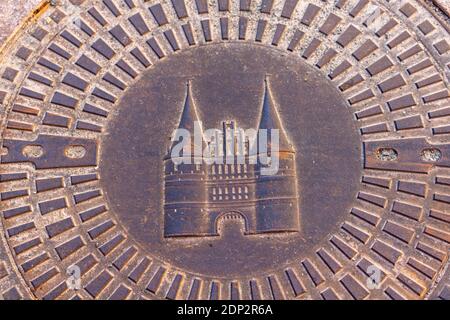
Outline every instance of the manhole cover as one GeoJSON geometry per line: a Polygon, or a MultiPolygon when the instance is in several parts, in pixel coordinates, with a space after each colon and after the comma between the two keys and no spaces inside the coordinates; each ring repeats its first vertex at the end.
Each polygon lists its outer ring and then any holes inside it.
{"type": "Polygon", "coordinates": [[[450,41],[445,13],[425,1],[319,0],[166,0],[162,1],[114,0],[60,0],[53,7],[45,3],[17,32],[1,52],[0,100],[2,107],[0,290],[2,298],[73,299],[298,299],[449,299],[450,189],[450,114],[448,82],[450,71],[450,41]]]}

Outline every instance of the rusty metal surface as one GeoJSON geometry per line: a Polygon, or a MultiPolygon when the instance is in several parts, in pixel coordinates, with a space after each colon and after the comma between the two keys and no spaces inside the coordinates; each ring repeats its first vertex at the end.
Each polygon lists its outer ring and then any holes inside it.
{"type": "Polygon", "coordinates": [[[444,299],[450,299],[450,276],[448,266],[450,242],[450,115],[448,84],[450,72],[450,41],[447,22],[424,1],[344,0],[335,1],[205,0],[142,1],[134,0],[59,0],[56,6],[44,5],[34,20],[21,28],[0,54],[1,151],[0,170],[0,297],[6,299],[444,299]],[[275,175],[263,177],[258,166],[236,166],[188,165],[175,169],[169,156],[171,134],[175,128],[193,129],[193,120],[201,120],[205,128],[280,128],[280,169],[275,175]],[[79,286],[73,287],[73,266],[80,268],[79,286]],[[373,272],[379,272],[374,286],[373,272]]]}
{"type": "Polygon", "coordinates": [[[449,16],[450,16],[450,1],[448,0],[433,0],[433,4],[439,9],[443,11],[443,12],[449,16]]]}
{"type": "Polygon", "coordinates": [[[20,25],[21,21],[34,9],[43,1],[41,0],[3,0],[0,4],[0,45],[4,43],[4,42],[16,28],[20,25]]]}

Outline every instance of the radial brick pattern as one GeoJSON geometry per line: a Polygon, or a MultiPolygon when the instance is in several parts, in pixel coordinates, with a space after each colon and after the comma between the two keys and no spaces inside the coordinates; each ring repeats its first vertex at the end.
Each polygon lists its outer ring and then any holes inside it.
{"type": "MultiPolygon", "coordinates": [[[[450,145],[450,111],[448,85],[450,70],[450,39],[447,26],[420,1],[356,0],[323,1],[319,0],[168,0],[160,1],[126,0],[63,0],[55,7],[46,6],[33,23],[29,23],[0,55],[0,96],[3,140],[33,141],[40,137],[55,135],[75,139],[101,139],[105,128],[120,99],[144,72],[168,56],[191,47],[223,42],[251,42],[281,49],[288,55],[300,56],[320,74],[329,78],[347,102],[362,142],[390,141],[402,138],[425,138],[432,145],[450,145]]],[[[195,274],[176,268],[143,250],[133,240],[110,209],[102,189],[97,167],[91,163],[37,170],[29,163],[1,163],[0,188],[1,201],[0,276],[0,293],[4,298],[73,299],[135,299],[139,298],[198,299],[376,299],[398,299],[449,298],[449,282],[445,275],[450,245],[450,172],[448,166],[434,166],[424,173],[405,165],[398,170],[366,167],[352,208],[336,233],[331,234],[308,254],[277,270],[256,276],[225,279],[195,274]],[[75,264],[81,268],[82,290],[72,290],[67,285],[67,268],[75,264]],[[367,287],[367,270],[372,264],[382,270],[382,285],[375,291],[367,287]]]]}

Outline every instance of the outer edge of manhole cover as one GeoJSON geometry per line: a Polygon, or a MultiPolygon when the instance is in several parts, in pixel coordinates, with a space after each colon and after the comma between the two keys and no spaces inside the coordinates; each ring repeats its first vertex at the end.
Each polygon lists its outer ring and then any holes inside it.
{"type": "Polygon", "coordinates": [[[433,4],[440,10],[441,10],[448,16],[450,16],[450,4],[448,0],[432,0],[433,4]]]}
{"type": "Polygon", "coordinates": [[[449,242],[450,175],[446,151],[450,152],[449,103],[450,46],[447,1],[390,0],[286,1],[209,1],[61,0],[54,7],[44,1],[11,36],[0,51],[0,94],[3,144],[2,159],[0,178],[1,207],[0,268],[0,297],[6,299],[108,299],[165,298],[236,299],[240,298],[387,299],[450,299],[449,242]],[[61,160],[69,170],[55,167],[56,157],[26,165],[27,155],[11,154],[11,150],[25,141],[58,149],[66,143],[82,146],[89,152],[107,124],[107,114],[115,114],[114,106],[140,74],[174,52],[196,45],[229,41],[250,41],[296,54],[331,81],[339,90],[353,112],[365,150],[382,150],[380,158],[366,154],[366,165],[355,205],[338,231],[300,262],[263,275],[223,279],[193,273],[146,254],[127,234],[115,215],[107,214],[94,158],[82,162],[61,160]],[[427,161],[445,161],[444,165],[423,163],[408,156],[408,163],[380,162],[393,149],[403,152],[416,151],[427,161]],[[367,289],[367,269],[372,265],[381,271],[381,286],[374,290],[367,289]],[[82,289],[73,291],[73,266],[81,266],[82,289]],[[63,141],[48,137],[63,136],[63,141]]]}

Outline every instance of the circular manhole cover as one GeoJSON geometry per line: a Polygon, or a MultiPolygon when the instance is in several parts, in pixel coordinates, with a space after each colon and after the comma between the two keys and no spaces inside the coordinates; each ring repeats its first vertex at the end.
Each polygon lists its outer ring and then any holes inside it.
{"type": "Polygon", "coordinates": [[[450,118],[448,79],[450,64],[449,28],[444,12],[421,1],[341,0],[337,1],[199,0],[142,1],[134,0],[60,0],[53,6],[45,4],[22,26],[0,53],[0,95],[2,124],[0,178],[1,211],[0,266],[0,294],[2,298],[75,299],[156,299],[389,299],[448,298],[450,294],[448,264],[450,237],[450,118]]]}

